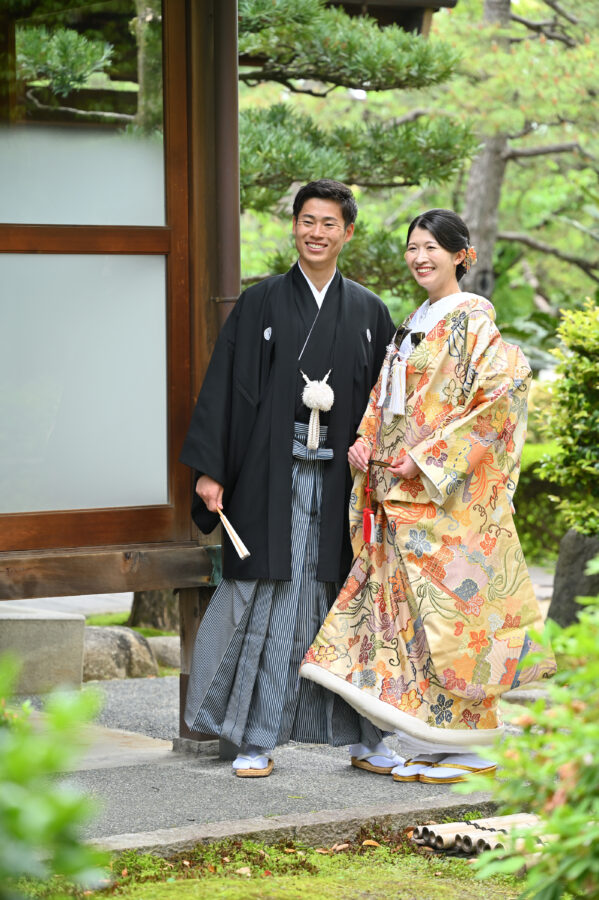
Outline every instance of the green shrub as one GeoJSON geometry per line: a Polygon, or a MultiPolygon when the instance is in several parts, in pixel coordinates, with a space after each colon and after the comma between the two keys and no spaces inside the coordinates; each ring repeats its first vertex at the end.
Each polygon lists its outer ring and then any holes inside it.
{"type": "Polygon", "coordinates": [[[528,448],[535,444],[542,444],[545,439],[547,421],[552,405],[552,387],[555,382],[544,379],[534,378],[529,391],[528,402],[528,414],[526,440],[525,448],[528,448]]]}
{"type": "Polygon", "coordinates": [[[105,862],[105,856],[80,840],[79,827],[92,816],[92,802],[80,792],[56,781],[55,776],[64,771],[76,756],[81,745],[81,724],[90,719],[97,709],[97,698],[89,692],[50,695],[43,717],[34,722],[27,704],[16,710],[9,709],[8,703],[19,668],[13,659],[0,657],[0,900],[12,900],[19,897],[18,883],[23,877],[45,880],[54,875],[62,875],[77,883],[97,885],[107,875],[101,867],[105,862]]]}
{"type": "Polygon", "coordinates": [[[515,511],[515,523],[522,548],[527,562],[541,564],[553,561],[557,558],[560,540],[568,529],[564,514],[559,507],[559,499],[567,493],[564,488],[552,482],[541,474],[541,462],[544,458],[553,456],[557,451],[557,444],[552,442],[543,444],[529,443],[525,444],[522,455],[520,476],[514,499],[515,511]]]}
{"type": "Polygon", "coordinates": [[[584,534],[599,534],[599,306],[588,297],[581,309],[564,311],[558,331],[563,346],[559,349],[552,351],[559,361],[557,371],[562,377],[551,387],[552,399],[546,431],[558,445],[557,453],[541,465],[543,476],[568,489],[568,495],[562,498],[559,505],[568,526],[584,534]]]}
{"type": "MultiPolygon", "coordinates": [[[[473,779],[461,789],[491,789],[502,813],[529,811],[539,815],[540,823],[532,832],[519,834],[525,843],[516,852],[494,851],[483,856],[477,864],[481,878],[499,872],[516,872],[526,861],[530,865],[523,897],[539,900],[554,900],[566,896],[599,900],[599,767],[596,761],[599,736],[599,599],[582,601],[585,607],[576,623],[564,629],[549,621],[549,637],[556,655],[566,662],[549,687],[550,703],[540,700],[513,722],[523,728],[522,736],[510,738],[496,748],[496,756],[501,767],[499,778],[491,785],[482,778],[473,779]],[[543,835],[550,838],[541,849],[534,836],[543,835]]],[[[589,565],[589,572],[599,572],[598,559],[589,565]]]]}

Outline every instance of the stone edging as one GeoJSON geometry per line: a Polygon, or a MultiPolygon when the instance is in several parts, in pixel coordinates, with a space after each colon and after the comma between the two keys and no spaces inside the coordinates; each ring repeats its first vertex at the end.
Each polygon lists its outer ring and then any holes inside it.
{"type": "Polygon", "coordinates": [[[388,829],[397,830],[440,819],[458,821],[475,808],[480,815],[492,815],[498,809],[488,793],[473,793],[466,798],[459,796],[445,797],[441,802],[432,797],[420,799],[417,810],[398,810],[398,803],[380,806],[352,807],[342,810],[325,810],[307,814],[297,814],[233,820],[163,829],[150,832],[130,833],[95,839],[93,843],[114,853],[133,849],[167,857],[192,848],[199,843],[208,843],[225,839],[246,838],[270,843],[292,840],[313,846],[330,846],[336,842],[354,840],[363,827],[381,826],[388,829]]]}

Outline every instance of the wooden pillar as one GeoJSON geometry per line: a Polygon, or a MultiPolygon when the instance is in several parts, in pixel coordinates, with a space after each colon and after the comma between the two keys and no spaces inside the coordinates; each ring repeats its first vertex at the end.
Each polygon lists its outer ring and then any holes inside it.
{"type": "Polygon", "coordinates": [[[240,204],[238,82],[238,21],[237,0],[218,0],[214,7],[215,13],[215,142],[216,218],[216,239],[217,292],[214,298],[218,305],[219,322],[221,327],[240,293],[241,270],[240,261],[240,204]]]}
{"type": "MultiPolygon", "coordinates": [[[[239,189],[237,0],[194,0],[188,7],[188,42],[190,181],[190,262],[192,301],[192,319],[190,325],[193,388],[190,406],[191,415],[219,330],[240,291],[240,226],[239,189]]],[[[193,647],[197,630],[214,587],[180,591],[181,630],[180,739],[203,741],[215,737],[190,731],[183,718],[193,647]]],[[[220,529],[208,536],[198,535],[198,541],[205,545],[220,544],[220,529]]],[[[212,551],[216,582],[220,579],[219,549],[212,551]]]]}

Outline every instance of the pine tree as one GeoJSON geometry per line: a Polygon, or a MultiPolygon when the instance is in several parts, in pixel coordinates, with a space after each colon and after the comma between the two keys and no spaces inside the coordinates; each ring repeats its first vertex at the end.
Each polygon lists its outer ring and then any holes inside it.
{"type": "MultiPolygon", "coordinates": [[[[371,92],[400,92],[441,84],[450,78],[458,63],[460,53],[438,40],[434,46],[420,35],[405,32],[395,25],[381,27],[367,16],[351,17],[338,8],[328,8],[323,0],[239,0],[240,81],[253,87],[270,81],[282,86],[290,100],[265,106],[260,101],[241,111],[240,129],[242,210],[289,214],[284,202],[294,184],[322,177],[334,178],[368,191],[394,191],[414,185],[442,183],[454,175],[477,144],[467,124],[460,123],[440,112],[430,117],[425,110],[413,110],[404,116],[394,117],[372,114],[352,117],[350,121],[331,122],[324,99],[337,89],[371,92]],[[318,114],[293,107],[291,95],[314,96],[318,114]]],[[[361,216],[359,231],[343,253],[343,272],[377,291],[396,291],[408,281],[400,241],[385,228],[367,229],[361,216]]],[[[292,257],[286,246],[267,262],[269,271],[285,271],[292,257]]]]}
{"type": "Polygon", "coordinates": [[[597,43],[599,39],[599,16],[595,0],[525,0],[517,5],[507,0],[460,0],[460,6],[438,30],[442,40],[450,33],[455,46],[463,51],[459,74],[438,92],[436,103],[468,123],[480,141],[480,149],[463,184],[463,214],[470,228],[480,261],[462,284],[470,289],[491,297],[497,272],[496,244],[500,241],[517,261],[525,251],[529,259],[526,275],[534,288],[538,308],[555,313],[557,305],[547,298],[553,284],[542,276],[545,264],[573,267],[585,276],[581,281],[588,289],[592,282],[599,283],[598,221],[596,184],[598,168],[596,126],[597,43]],[[507,196],[508,190],[517,195],[512,204],[507,196]]]}

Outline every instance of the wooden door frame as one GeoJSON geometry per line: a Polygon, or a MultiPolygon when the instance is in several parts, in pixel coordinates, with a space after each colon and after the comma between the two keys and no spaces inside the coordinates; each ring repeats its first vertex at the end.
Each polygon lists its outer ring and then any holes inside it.
{"type": "Polygon", "coordinates": [[[176,460],[219,327],[219,301],[237,294],[239,278],[238,170],[225,171],[237,154],[237,102],[225,109],[217,72],[229,70],[228,84],[237,83],[237,35],[236,0],[164,0],[163,37],[165,120],[165,155],[167,223],[164,227],[22,225],[0,223],[0,253],[153,253],[167,256],[168,426],[169,503],[158,506],[0,515],[0,599],[170,587],[189,587],[210,581],[213,572],[212,559],[206,552],[190,519],[192,474],[176,460]],[[226,202],[218,196],[227,177],[230,181],[226,202]]]}

